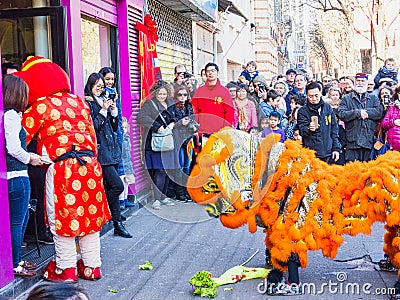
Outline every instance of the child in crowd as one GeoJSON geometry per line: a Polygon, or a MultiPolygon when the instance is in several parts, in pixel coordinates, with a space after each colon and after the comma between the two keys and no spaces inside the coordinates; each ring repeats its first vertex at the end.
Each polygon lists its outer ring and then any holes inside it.
{"type": "MultiPolygon", "coordinates": [[[[294,105],[293,104],[292,112],[288,123],[284,130],[286,138],[286,139],[295,140],[296,140],[294,136],[295,131],[298,130],[297,123],[297,113],[300,106],[294,105]]],[[[291,106],[292,108],[292,103],[291,106]]]]}
{"type": "Polygon", "coordinates": [[[257,136],[258,134],[258,132],[257,127],[252,127],[248,129],[248,133],[251,135],[257,136]]]}
{"type": "Polygon", "coordinates": [[[260,103],[260,108],[265,117],[269,117],[271,113],[275,111],[279,113],[280,117],[280,128],[284,128],[288,125],[288,120],[285,116],[285,111],[281,109],[279,109],[279,105],[282,99],[282,96],[277,91],[272,89],[267,92],[267,99],[260,103]]]}
{"type": "Polygon", "coordinates": [[[249,83],[253,81],[256,76],[258,76],[259,72],[257,70],[257,65],[255,61],[249,61],[246,66],[246,69],[242,71],[239,77],[238,82],[240,83],[244,83],[248,85],[249,85],[249,83]]]}
{"type": "Polygon", "coordinates": [[[339,88],[332,88],[332,86],[329,90],[326,98],[325,101],[327,103],[331,106],[333,110],[337,110],[338,107],[341,99],[341,93],[339,88]]]}
{"type": "Polygon", "coordinates": [[[129,125],[128,120],[124,117],[122,117],[122,126],[124,134],[123,133],[122,148],[122,163],[124,171],[124,175],[119,175],[124,185],[124,191],[120,194],[119,199],[121,207],[128,207],[132,206],[130,201],[128,201],[128,189],[129,185],[135,183],[135,178],[134,173],[131,156],[131,146],[130,137],[128,134],[129,125]]]}
{"type": "Polygon", "coordinates": [[[397,79],[398,71],[396,68],[396,63],[394,58],[389,58],[385,60],[384,65],[379,70],[377,74],[374,79],[375,87],[376,88],[380,87],[379,86],[379,81],[383,78],[389,78],[393,80],[397,85],[398,81],[398,77],[397,79]]]}
{"type": "Polygon", "coordinates": [[[267,117],[262,117],[260,120],[260,132],[261,132],[265,129],[269,127],[269,122],[267,117]]]}
{"type": "Polygon", "coordinates": [[[268,119],[269,121],[269,128],[267,128],[262,131],[261,138],[265,138],[268,134],[272,133],[276,134],[280,134],[281,138],[280,138],[279,142],[284,142],[286,139],[285,134],[283,129],[279,128],[280,121],[281,115],[276,111],[272,111],[268,119]]]}
{"type": "Polygon", "coordinates": [[[297,129],[297,126],[294,131],[294,132],[293,136],[295,141],[300,141],[300,143],[302,142],[302,138],[300,134],[299,129],[297,129]]]}
{"type": "Polygon", "coordinates": [[[268,118],[273,111],[277,111],[277,108],[279,104],[280,98],[281,97],[279,93],[278,92],[274,90],[271,90],[267,92],[267,98],[263,101],[260,104],[260,108],[265,117],[268,118]]]}

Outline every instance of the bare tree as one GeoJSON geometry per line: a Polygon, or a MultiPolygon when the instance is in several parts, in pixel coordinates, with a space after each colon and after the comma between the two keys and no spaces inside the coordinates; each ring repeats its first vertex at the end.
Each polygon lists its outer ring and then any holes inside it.
{"type": "Polygon", "coordinates": [[[328,46],[327,46],[322,33],[318,24],[315,24],[314,29],[310,32],[311,48],[311,52],[316,56],[322,57],[324,61],[327,68],[327,73],[330,74],[331,67],[330,66],[330,57],[328,49],[328,46]]]}
{"type": "Polygon", "coordinates": [[[319,10],[324,12],[333,11],[337,12],[343,15],[348,23],[348,24],[352,24],[352,19],[353,21],[351,10],[352,12],[352,2],[348,0],[307,0],[306,5],[314,9],[319,10]]]}
{"type": "Polygon", "coordinates": [[[353,12],[355,6],[360,7],[368,20],[371,22],[371,37],[365,37],[369,39],[372,37],[372,69],[374,73],[386,57],[386,46],[387,34],[399,18],[400,12],[398,5],[398,0],[317,0],[308,0],[307,5],[322,12],[335,11],[343,15],[348,23],[354,31],[353,12]],[[392,18],[388,19],[387,11],[394,8],[397,8],[397,13],[393,14],[392,18]]]}
{"type": "Polygon", "coordinates": [[[387,44],[386,41],[388,37],[388,33],[395,24],[399,20],[400,10],[398,3],[398,1],[390,0],[380,0],[366,1],[354,0],[357,5],[361,8],[366,17],[371,23],[372,52],[371,56],[372,60],[372,68],[375,72],[386,58],[386,48],[387,44]],[[391,9],[397,9],[397,13],[394,13],[390,18],[387,12],[391,9]]]}

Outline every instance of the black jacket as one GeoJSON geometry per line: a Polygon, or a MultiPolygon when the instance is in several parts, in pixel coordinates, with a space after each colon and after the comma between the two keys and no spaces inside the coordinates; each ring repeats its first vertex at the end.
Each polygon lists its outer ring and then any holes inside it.
{"type": "Polygon", "coordinates": [[[177,121],[174,127],[173,132],[175,144],[179,149],[182,145],[186,146],[189,141],[193,136],[195,132],[197,132],[198,128],[193,111],[193,109],[190,103],[185,103],[185,109],[180,109],[176,108],[176,113],[177,121]],[[189,124],[185,126],[182,123],[182,119],[187,117],[190,121],[189,124]]]}
{"type": "Polygon", "coordinates": [[[333,151],[340,151],[340,144],[338,138],[338,126],[335,115],[330,105],[324,102],[319,110],[314,110],[307,100],[307,104],[303,106],[298,110],[297,123],[302,139],[302,146],[315,150],[317,157],[323,159],[331,156],[333,151]],[[312,116],[318,116],[319,127],[314,131],[310,131],[309,126],[310,125],[312,116]]]}
{"type": "Polygon", "coordinates": [[[167,99],[166,103],[168,106],[166,110],[158,100],[153,99],[145,101],[142,107],[137,115],[137,120],[144,128],[144,141],[145,139],[144,148],[146,150],[151,150],[151,142],[152,132],[157,132],[161,126],[165,127],[173,122],[177,123],[178,119],[176,115],[176,106],[172,99],[167,99]],[[165,125],[164,123],[159,115],[161,113],[167,123],[165,125]],[[157,110],[156,109],[152,103],[156,104],[157,110]]]}
{"type": "Polygon", "coordinates": [[[347,143],[347,149],[354,149],[363,148],[372,149],[373,145],[373,139],[376,129],[376,123],[379,122],[383,114],[383,108],[377,96],[367,93],[365,93],[361,99],[355,91],[344,96],[339,104],[338,111],[339,118],[345,122],[346,137],[347,143]],[[361,117],[361,112],[362,108],[366,110],[368,114],[368,118],[363,120],[361,117]]]}
{"type": "Polygon", "coordinates": [[[117,138],[118,122],[119,116],[113,117],[111,114],[110,109],[107,113],[107,118],[103,116],[100,112],[102,108],[98,102],[94,98],[89,96],[85,96],[85,100],[86,100],[90,108],[91,113],[91,117],[93,121],[94,129],[96,133],[98,152],[98,160],[101,165],[112,165],[117,164],[121,162],[121,150],[117,138]]]}

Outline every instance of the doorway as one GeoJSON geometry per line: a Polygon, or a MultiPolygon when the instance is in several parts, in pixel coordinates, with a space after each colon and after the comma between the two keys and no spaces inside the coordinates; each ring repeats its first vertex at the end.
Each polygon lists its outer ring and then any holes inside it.
{"type": "Polygon", "coordinates": [[[64,18],[65,12],[63,7],[59,6],[57,7],[49,7],[18,9],[12,9],[0,10],[0,46],[2,50],[2,62],[8,61],[13,62],[20,66],[29,56],[37,55],[47,57],[67,71],[66,57],[65,28],[65,22],[64,18]]]}

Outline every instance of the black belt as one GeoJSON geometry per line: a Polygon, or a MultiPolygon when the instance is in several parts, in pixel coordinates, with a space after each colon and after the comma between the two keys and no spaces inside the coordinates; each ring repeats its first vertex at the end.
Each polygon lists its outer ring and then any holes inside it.
{"type": "Polygon", "coordinates": [[[69,151],[56,158],[54,161],[54,163],[56,163],[60,161],[65,160],[69,158],[76,158],[81,166],[85,165],[87,162],[80,157],[87,156],[94,157],[94,152],[90,150],[84,150],[76,151],[75,149],[75,145],[72,145],[72,149],[69,151]]]}

